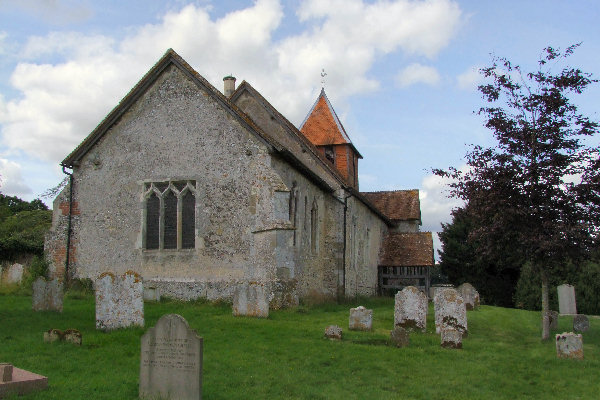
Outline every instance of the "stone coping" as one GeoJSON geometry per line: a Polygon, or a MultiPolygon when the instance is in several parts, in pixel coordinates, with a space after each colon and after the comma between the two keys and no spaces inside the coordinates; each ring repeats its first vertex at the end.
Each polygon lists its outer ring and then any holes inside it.
{"type": "Polygon", "coordinates": [[[16,393],[20,395],[26,394],[34,391],[43,390],[48,387],[48,378],[19,368],[13,367],[12,376],[12,380],[8,382],[0,383],[0,399],[6,395],[16,393]]]}

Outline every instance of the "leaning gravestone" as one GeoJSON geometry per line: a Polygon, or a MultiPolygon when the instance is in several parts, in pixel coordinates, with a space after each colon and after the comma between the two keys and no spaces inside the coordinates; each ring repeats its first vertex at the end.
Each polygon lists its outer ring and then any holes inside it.
{"type": "Polygon", "coordinates": [[[265,289],[265,285],[259,282],[246,282],[235,287],[233,298],[233,316],[247,316],[267,318],[269,314],[269,302],[267,296],[267,290],[265,289]]]}
{"type": "Polygon", "coordinates": [[[41,277],[38,277],[33,284],[33,293],[32,298],[34,311],[54,311],[63,312],[63,284],[60,280],[56,279],[48,281],[41,277]]]}
{"type": "Polygon", "coordinates": [[[587,316],[583,314],[578,314],[574,316],[573,323],[573,330],[576,332],[585,332],[589,330],[589,320],[587,316]]]}
{"type": "Polygon", "coordinates": [[[139,394],[141,398],[153,399],[158,398],[188,400],[197,400],[202,398],[202,379],[203,341],[194,330],[190,329],[188,323],[182,316],[175,314],[169,314],[161,317],[154,327],[150,328],[141,338],[141,349],[139,394]]]}
{"type": "Polygon", "coordinates": [[[359,330],[368,331],[372,329],[372,323],[373,309],[367,309],[362,306],[350,309],[349,320],[349,330],[359,330]]]}
{"type": "Polygon", "coordinates": [[[428,303],[426,295],[414,286],[408,286],[396,294],[395,299],[394,322],[394,327],[401,327],[409,330],[418,329],[425,333],[426,327],[426,322],[428,307],[428,303]]]}
{"type": "Polygon", "coordinates": [[[463,283],[456,289],[460,294],[464,300],[467,311],[470,311],[478,309],[480,304],[480,297],[478,291],[469,283],[463,283]]]}
{"type": "Polygon", "coordinates": [[[561,334],[556,334],[556,349],[558,358],[567,358],[584,359],[583,348],[582,334],[577,334],[570,332],[566,332],[561,334]]]}
{"type": "Polygon", "coordinates": [[[143,295],[142,279],[136,272],[128,271],[122,277],[117,277],[113,274],[109,272],[104,273],[99,276],[95,283],[96,293],[96,328],[102,330],[110,330],[137,325],[144,326],[143,295]]]}
{"type": "Polygon", "coordinates": [[[467,316],[465,304],[459,293],[454,289],[450,288],[438,291],[434,299],[435,322],[436,328],[436,333],[440,334],[442,329],[453,328],[459,331],[462,336],[467,336],[467,316]]]}
{"type": "Polygon", "coordinates": [[[564,284],[557,287],[559,302],[559,311],[561,315],[572,315],[577,314],[576,308],[575,291],[574,286],[568,284],[564,284]]]}

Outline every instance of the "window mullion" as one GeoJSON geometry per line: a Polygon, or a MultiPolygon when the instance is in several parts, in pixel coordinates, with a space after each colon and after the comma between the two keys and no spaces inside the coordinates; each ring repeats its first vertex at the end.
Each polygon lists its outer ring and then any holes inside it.
{"type": "Polygon", "coordinates": [[[164,249],[164,240],[165,220],[164,222],[165,216],[165,207],[163,195],[161,194],[159,198],[160,202],[160,208],[159,206],[160,211],[159,226],[159,249],[162,250],[164,249]]]}

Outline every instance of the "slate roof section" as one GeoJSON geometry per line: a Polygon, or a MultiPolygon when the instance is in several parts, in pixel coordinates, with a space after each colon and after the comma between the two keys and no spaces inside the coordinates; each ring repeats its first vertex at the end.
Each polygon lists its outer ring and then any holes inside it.
{"type": "Polygon", "coordinates": [[[323,145],[349,144],[357,154],[359,158],[363,158],[355,147],[351,141],[331,104],[326,95],[324,89],[322,89],[319,96],[301,125],[299,129],[313,144],[318,146],[323,145]]]}
{"type": "Polygon", "coordinates": [[[417,233],[390,233],[384,238],[379,257],[379,266],[400,266],[404,267],[417,266],[434,266],[433,240],[431,232],[419,232],[417,233]]]}
{"type": "Polygon", "coordinates": [[[415,189],[411,190],[384,191],[374,192],[361,192],[361,194],[391,220],[395,222],[402,221],[421,220],[420,204],[419,195],[419,190],[415,189]]]}

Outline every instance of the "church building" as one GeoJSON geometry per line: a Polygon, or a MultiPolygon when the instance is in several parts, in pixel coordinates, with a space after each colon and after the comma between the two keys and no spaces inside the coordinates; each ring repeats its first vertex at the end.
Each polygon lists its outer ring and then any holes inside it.
{"type": "Polygon", "coordinates": [[[236,284],[252,282],[266,286],[271,308],[291,306],[303,298],[320,299],[374,295],[409,284],[428,289],[430,268],[433,264],[432,233],[419,231],[421,217],[418,190],[374,192],[359,192],[358,172],[360,156],[323,89],[299,129],[291,123],[246,81],[235,87],[235,77],[225,77],[223,94],[187,64],[177,53],[170,49],[139,82],[61,164],[71,183],[54,200],[52,228],[44,243],[52,273],[61,278],[94,278],[109,271],[119,275],[131,270],[142,276],[144,285],[156,288],[163,296],[181,299],[231,299],[236,284]]]}

